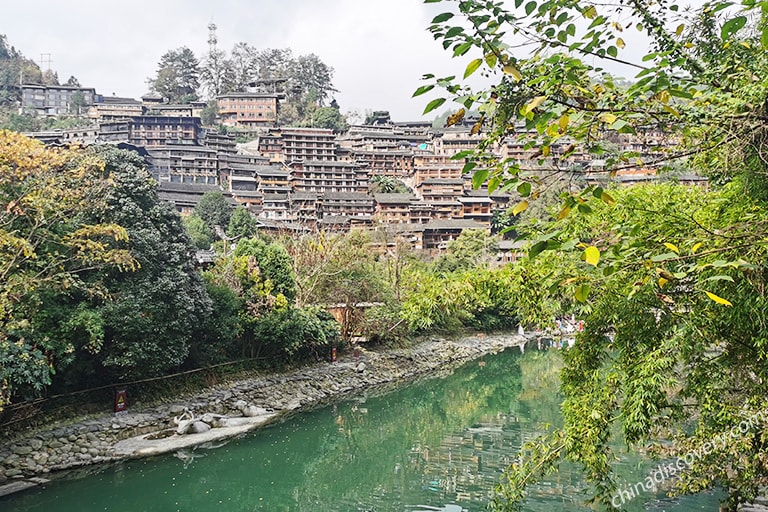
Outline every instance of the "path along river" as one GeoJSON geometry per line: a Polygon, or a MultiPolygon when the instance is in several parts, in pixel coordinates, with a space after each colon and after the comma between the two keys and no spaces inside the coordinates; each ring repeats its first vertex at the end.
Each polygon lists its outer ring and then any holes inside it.
{"type": "MultiPolygon", "coordinates": [[[[447,376],[417,382],[392,392],[375,392],[291,417],[283,422],[217,446],[180,451],[173,455],[129,460],[116,465],[72,473],[43,486],[0,499],[1,512],[42,511],[47,512],[228,511],[371,511],[484,510],[504,467],[510,462],[523,442],[544,431],[546,424],[559,424],[557,385],[558,353],[512,350],[469,363],[447,376]]],[[[547,511],[586,510],[579,473],[567,465],[546,482],[533,488],[526,510],[547,511]]],[[[626,505],[629,510],[717,510],[717,496],[703,495],[673,500],[649,491],[626,505]]],[[[651,464],[638,468],[638,459],[629,455],[620,464],[621,481],[629,485],[645,479],[651,464]]]]}

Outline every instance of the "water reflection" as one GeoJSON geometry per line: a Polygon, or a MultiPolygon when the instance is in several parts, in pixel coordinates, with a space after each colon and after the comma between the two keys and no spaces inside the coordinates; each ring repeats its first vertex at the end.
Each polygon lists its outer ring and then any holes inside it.
{"type": "MultiPolygon", "coordinates": [[[[523,443],[559,422],[557,387],[558,354],[511,351],[468,364],[447,377],[420,382],[391,393],[361,397],[295,417],[283,423],[211,450],[182,451],[178,455],[126,462],[80,479],[52,483],[45,488],[0,500],[0,509],[15,511],[174,511],[382,511],[441,510],[451,512],[483,510],[501,473],[523,443]]],[[[551,479],[532,490],[529,510],[584,510],[580,474],[567,465],[551,479]]],[[[690,510],[700,506],[713,509],[717,500],[705,495],[676,504],[647,495],[653,510],[690,510]]],[[[621,468],[630,480],[638,462],[630,457],[621,468]]],[[[644,508],[641,502],[631,504],[636,510],[644,508]]]]}

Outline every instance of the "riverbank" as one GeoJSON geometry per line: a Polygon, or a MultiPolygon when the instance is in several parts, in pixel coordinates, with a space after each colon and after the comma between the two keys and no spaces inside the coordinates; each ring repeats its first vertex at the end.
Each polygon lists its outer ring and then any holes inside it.
{"type": "Polygon", "coordinates": [[[504,334],[487,336],[479,335],[453,340],[434,340],[423,342],[412,347],[379,352],[363,350],[358,358],[349,353],[334,363],[319,363],[286,373],[270,375],[211,388],[204,392],[179,398],[172,403],[141,410],[130,409],[122,416],[108,415],[50,430],[26,431],[0,450],[0,484],[8,492],[41,482],[43,478],[55,472],[136,457],[153,455],[235,436],[278,420],[293,412],[300,411],[366,389],[389,384],[405,383],[411,380],[450,370],[466,362],[489,353],[524,344],[528,339],[519,335],[504,334]],[[176,434],[178,419],[183,415],[200,418],[205,415],[232,418],[232,422],[199,434],[176,434]]]}

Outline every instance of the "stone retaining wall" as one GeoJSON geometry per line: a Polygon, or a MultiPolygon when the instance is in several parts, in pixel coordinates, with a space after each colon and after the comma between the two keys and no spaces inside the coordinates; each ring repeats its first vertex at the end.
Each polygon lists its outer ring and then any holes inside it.
{"type": "Polygon", "coordinates": [[[198,417],[205,413],[240,416],[235,404],[240,401],[278,411],[277,418],[289,412],[313,406],[350,393],[376,386],[432,375],[442,370],[449,370],[468,360],[509,347],[525,344],[525,338],[517,335],[479,335],[454,341],[434,340],[422,343],[410,348],[381,352],[363,351],[358,360],[349,355],[334,363],[323,363],[307,367],[285,374],[277,374],[258,379],[243,381],[210,389],[201,394],[180,398],[176,403],[143,410],[131,410],[123,416],[110,415],[51,430],[26,432],[7,446],[0,447],[0,484],[38,477],[52,472],[127,458],[115,450],[117,442],[137,436],[174,428],[173,418],[186,409],[198,417]]]}

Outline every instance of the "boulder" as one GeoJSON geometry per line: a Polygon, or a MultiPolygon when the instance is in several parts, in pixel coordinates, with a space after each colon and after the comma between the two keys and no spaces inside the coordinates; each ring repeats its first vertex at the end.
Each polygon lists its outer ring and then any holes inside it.
{"type": "Polygon", "coordinates": [[[193,434],[197,434],[206,432],[211,430],[211,426],[203,422],[198,420],[191,423],[186,433],[193,434]]]}

